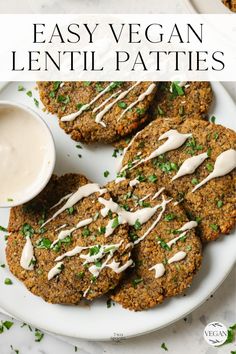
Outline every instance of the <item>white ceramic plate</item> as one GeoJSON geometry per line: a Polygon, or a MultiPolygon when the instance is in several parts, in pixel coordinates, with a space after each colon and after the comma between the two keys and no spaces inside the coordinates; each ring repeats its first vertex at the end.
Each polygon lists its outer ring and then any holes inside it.
{"type": "MultiPolygon", "coordinates": [[[[143,334],[164,327],[189,313],[205,301],[208,296],[213,293],[226,277],[233,266],[235,260],[236,246],[236,235],[222,237],[217,241],[208,245],[205,250],[202,268],[195,278],[191,289],[187,292],[187,296],[182,296],[168,300],[163,304],[151,310],[137,313],[122,309],[118,304],[108,309],[105,300],[101,299],[92,303],[90,307],[53,305],[48,304],[38,297],[33,295],[15,278],[11,274],[7,268],[0,268],[0,307],[23,321],[45,330],[59,334],[89,340],[108,340],[118,337],[126,338],[143,334]],[[7,286],[3,283],[6,277],[13,279],[13,285],[7,286]]],[[[73,171],[86,174],[92,180],[102,183],[106,180],[103,176],[103,172],[108,169],[111,173],[109,177],[113,177],[115,173],[115,160],[112,156],[113,148],[106,146],[83,148],[83,150],[78,150],[75,143],[60,129],[57,123],[57,119],[40,111],[41,114],[51,129],[55,140],[57,152],[56,172],[60,173],[73,171]],[[78,153],[83,154],[82,158],[78,158],[78,153]]],[[[217,123],[221,123],[230,128],[236,128],[236,106],[223,87],[218,83],[214,83],[213,87],[216,99],[212,112],[217,118],[217,123]]],[[[10,83],[0,94],[0,99],[8,99],[26,104],[33,108],[34,104],[33,99],[26,96],[26,92],[17,92],[17,83],[10,83]]],[[[0,225],[4,226],[8,224],[9,211],[1,209],[0,214],[0,225]]],[[[5,262],[5,242],[2,234],[0,240],[0,264],[5,262]]],[[[33,84],[28,83],[24,86],[32,90],[33,84]]],[[[37,92],[33,89],[33,96],[37,98],[37,92]]]]}
{"type": "Polygon", "coordinates": [[[184,0],[185,3],[188,9],[191,13],[195,13],[210,14],[226,14],[233,13],[220,1],[222,0],[184,0]]]}

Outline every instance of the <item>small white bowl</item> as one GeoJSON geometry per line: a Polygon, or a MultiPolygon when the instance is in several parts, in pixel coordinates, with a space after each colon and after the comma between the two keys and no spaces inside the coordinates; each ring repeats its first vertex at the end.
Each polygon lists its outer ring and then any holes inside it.
{"type": "MultiPolygon", "coordinates": [[[[22,194],[22,196],[12,200],[6,200],[6,202],[0,202],[0,208],[7,208],[23,204],[29,201],[39,194],[42,191],[49,181],[52,175],[55,165],[56,157],[56,153],[55,146],[52,134],[49,128],[40,115],[28,107],[24,105],[13,102],[7,101],[0,101],[0,109],[3,108],[19,109],[19,114],[21,110],[27,113],[27,118],[37,120],[37,122],[41,127],[41,132],[43,132],[43,138],[44,142],[46,141],[47,154],[44,156],[47,156],[48,163],[44,163],[41,168],[41,173],[38,173],[35,181],[31,183],[28,187],[29,191],[22,194]]],[[[27,139],[27,136],[23,136],[22,139],[27,139]]],[[[0,168],[1,166],[1,160],[0,162],[0,168]]]]}

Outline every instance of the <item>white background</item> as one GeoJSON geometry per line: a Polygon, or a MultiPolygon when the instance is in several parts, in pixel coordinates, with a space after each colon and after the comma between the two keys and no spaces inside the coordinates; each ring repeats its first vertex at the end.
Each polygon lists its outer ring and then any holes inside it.
{"type": "MultiPolygon", "coordinates": [[[[204,340],[202,334],[205,324],[214,321],[221,321],[227,326],[231,325],[236,322],[236,314],[235,310],[236,296],[235,282],[236,274],[236,270],[234,270],[214,295],[203,305],[197,310],[187,317],[186,321],[181,320],[170,326],[155,333],[134,339],[121,344],[111,343],[82,343],[77,353],[86,354],[134,354],[159,354],[163,353],[186,354],[230,354],[230,351],[236,350],[236,343],[219,348],[213,348],[207,345],[204,340]],[[161,347],[162,342],[165,342],[169,350],[166,353],[161,347]]],[[[186,13],[185,0],[125,0],[127,1],[108,0],[0,0],[0,13],[77,13],[82,12],[93,13],[104,12],[129,13],[127,12],[154,13],[186,13]]],[[[15,324],[10,330],[0,335],[0,354],[15,354],[10,348],[10,345],[19,350],[19,354],[66,354],[75,353],[74,346],[67,344],[46,334],[44,338],[40,343],[34,343],[34,332],[30,332],[26,327],[20,328],[21,323],[14,320],[15,324]]],[[[225,83],[225,86],[236,102],[236,83],[225,83]]],[[[5,320],[6,316],[0,315],[0,319],[5,320]]]]}

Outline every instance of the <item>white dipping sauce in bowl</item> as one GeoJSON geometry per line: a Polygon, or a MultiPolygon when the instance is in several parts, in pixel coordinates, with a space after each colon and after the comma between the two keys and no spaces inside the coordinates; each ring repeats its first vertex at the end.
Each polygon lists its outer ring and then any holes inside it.
{"type": "Polygon", "coordinates": [[[0,101],[0,207],[8,207],[18,205],[26,202],[33,198],[44,188],[52,175],[55,163],[55,148],[53,139],[50,130],[42,119],[34,112],[30,109],[22,105],[5,101],[0,101]]]}

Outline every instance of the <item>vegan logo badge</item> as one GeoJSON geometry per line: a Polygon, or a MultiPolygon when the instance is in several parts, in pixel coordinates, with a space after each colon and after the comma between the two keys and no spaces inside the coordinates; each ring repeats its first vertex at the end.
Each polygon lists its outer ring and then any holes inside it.
{"type": "Polygon", "coordinates": [[[208,324],[207,325],[204,330],[204,338],[209,345],[214,346],[219,346],[223,344],[226,340],[228,335],[227,329],[224,324],[223,324],[219,322],[212,322],[208,324]]]}

